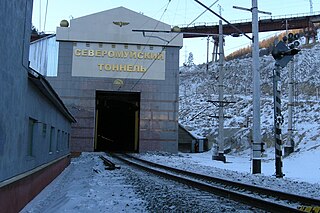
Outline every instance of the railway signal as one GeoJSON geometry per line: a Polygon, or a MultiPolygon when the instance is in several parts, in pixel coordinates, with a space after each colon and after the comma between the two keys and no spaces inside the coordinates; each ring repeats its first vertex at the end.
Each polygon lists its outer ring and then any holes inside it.
{"type": "Polygon", "coordinates": [[[276,60],[275,67],[273,75],[273,84],[274,106],[274,128],[275,150],[275,160],[276,174],[275,174],[277,178],[282,178],[284,175],[282,171],[282,144],[283,146],[282,137],[282,133],[281,129],[283,122],[283,117],[281,113],[281,81],[280,74],[281,68],[284,68],[293,58],[300,50],[298,47],[300,45],[299,38],[298,34],[294,35],[289,32],[288,37],[283,37],[283,41],[278,42],[278,43],[274,48],[272,52],[272,57],[276,60]]]}
{"type": "MultiPolygon", "coordinates": [[[[294,144],[295,144],[293,139],[292,116],[292,110],[294,105],[293,102],[293,76],[294,64],[293,60],[289,63],[288,70],[288,90],[289,88],[288,97],[288,128],[287,126],[288,131],[287,136],[287,140],[284,146],[284,156],[288,156],[290,154],[294,151],[294,144]]],[[[300,36],[298,33],[294,35],[290,32],[288,35],[288,43],[289,48],[294,49],[292,48],[297,48],[301,45],[300,44],[299,40],[300,36]]]]}
{"type": "MultiPolygon", "coordinates": [[[[277,64],[283,68],[284,68],[293,57],[295,55],[301,50],[299,49],[292,44],[293,45],[289,46],[293,48],[290,48],[286,45],[284,41],[280,41],[275,47],[272,51],[272,55],[274,59],[275,59],[277,64]]],[[[301,43],[295,43],[298,45],[301,43]]]]}

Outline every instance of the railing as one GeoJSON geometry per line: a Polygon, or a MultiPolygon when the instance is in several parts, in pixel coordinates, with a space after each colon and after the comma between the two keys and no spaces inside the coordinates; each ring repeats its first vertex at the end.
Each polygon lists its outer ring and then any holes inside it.
{"type": "MultiPolygon", "coordinates": [[[[272,16],[263,16],[259,17],[259,20],[276,19],[285,19],[302,17],[306,17],[311,16],[320,15],[320,11],[316,11],[318,12],[308,13],[301,13],[282,15],[272,16]]],[[[218,22],[195,22],[195,23],[188,25],[189,24],[185,24],[177,25],[181,28],[191,27],[202,26],[214,26],[218,25],[218,22]]],[[[235,24],[238,23],[242,23],[251,22],[251,19],[239,19],[237,20],[232,20],[228,22],[235,24]]]]}

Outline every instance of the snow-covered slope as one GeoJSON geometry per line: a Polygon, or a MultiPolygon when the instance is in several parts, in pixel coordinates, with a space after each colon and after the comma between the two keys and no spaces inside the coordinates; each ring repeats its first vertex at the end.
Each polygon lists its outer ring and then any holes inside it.
{"type": "MultiPolygon", "coordinates": [[[[320,146],[320,113],[319,94],[320,84],[320,44],[317,44],[307,49],[305,47],[294,59],[295,104],[294,111],[294,140],[296,144],[295,150],[303,150],[312,149],[320,146]]],[[[194,134],[205,137],[211,133],[217,135],[218,119],[214,116],[218,116],[218,107],[206,101],[211,100],[218,100],[218,63],[211,63],[207,72],[205,65],[180,68],[180,99],[179,122],[194,134]]],[[[251,58],[246,58],[242,59],[236,59],[225,63],[224,85],[225,101],[235,101],[235,104],[230,104],[224,108],[225,115],[231,118],[226,118],[224,123],[225,128],[240,128],[239,132],[233,136],[232,141],[242,147],[248,145],[250,140],[250,128],[252,125],[252,81],[251,58]]],[[[260,57],[261,91],[261,120],[262,140],[267,143],[269,147],[273,144],[273,111],[272,76],[275,61],[271,55],[260,57]]],[[[282,108],[285,121],[283,125],[283,140],[286,141],[287,128],[288,78],[288,72],[287,67],[281,71],[282,83],[282,108]]]]}

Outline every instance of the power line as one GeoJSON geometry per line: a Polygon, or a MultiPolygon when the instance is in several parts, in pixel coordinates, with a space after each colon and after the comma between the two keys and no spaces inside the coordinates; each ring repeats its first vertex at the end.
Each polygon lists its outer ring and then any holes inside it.
{"type": "MultiPolygon", "coordinates": [[[[155,63],[156,59],[154,59],[143,74],[141,76],[134,84],[131,88],[130,90],[132,91],[135,87],[140,81],[144,76],[153,64],[155,63]]],[[[162,14],[155,27],[154,26],[154,30],[156,29],[167,10],[169,5],[171,2],[171,0],[169,0],[162,14]]],[[[167,44],[162,49],[159,53],[160,54],[164,51],[165,47],[173,40],[168,41],[170,42],[167,41],[167,44]]],[[[151,38],[150,36],[146,44],[144,45],[148,45],[149,42],[151,38]]]]}
{"type": "MultiPolygon", "coordinates": [[[[165,8],[160,18],[157,23],[153,29],[155,30],[158,26],[160,22],[160,21],[163,17],[167,10],[169,5],[171,2],[171,0],[169,0],[165,7],[165,8]]],[[[134,88],[137,84],[143,77],[145,74],[153,64],[154,63],[156,59],[154,59],[151,64],[147,69],[137,81],[132,87],[131,90],[135,89],[134,88]]],[[[148,45],[149,42],[151,38],[151,36],[149,36],[147,42],[143,45],[148,45]]],[[[164,51],[162,49],[159,54],[160,54],[164,51]]],[[[136,64],[138,60],[139,59],[137,59],[134,65],[136,65],[136,64]]],[[[121,88],[121,85],[118,89],[118,92],[121,88]]],[[[144,46],[143,50],[145,50],[146,46],[144,46]]]]}
{"type": "Polygon", "coordinates": [[[48,6],[48,1],[50,0],[47,0],[46,3],[45,17],[44,23],[44,27],[43,31],[45,31],[46,25],[47,16],[48,6]]]}
{"type": "Polygon", "coordinates": [[[39,0],[39,30],[41,33],[41,24],[42,26],[41,19],[41,15],[42,13],[41,12],[42,8],[41,4],[41,0],[39,0]]]}
{"type": "MultiPolygon", "coordinates": [[[[200,14],[192,21],[191,22],[188,26],[187,24],[187,27],[191,25],[193,23],[199,18],[206,12],[209,11],[207,9],[205,10],[200,14]]],[[[214,3],[209,6],[209,8],[210,8],[218,2],[220,0],[216,0],[214,3]]]]}
{"type": "MultiPolygon", "coordinates": [[[[148,67],[146,71],[142,75],[135,83],[131,88],[132,91],[135,87],[140,81],[150,68],[155,62],[156,60],[155,58],[150,65],[148,67]]],[[[182,33],[180,32],[178,33],[172,38],[168,41],[167,40],[167,44],[163,46],[161,51],[158,53],[161,54],[169,44],[172,41],[179,35],[182,33]]],[[[197,19],[203,15],[207,10],[205,10],[192,21],[187,25],[187,27],[194,23],[197,19]]],[[[216,0],[213,4],[208,7],[210,8],[220,0],[216,0]]],[[[164,11],[165,13],[167,9],[170,2],[170,0],[165,10],[164,11]]],[[[163,16],[162,14],[161,18],[163,16]]],[[[156,29],[156,28],[157,27],[153,28],[156,29]]]]}

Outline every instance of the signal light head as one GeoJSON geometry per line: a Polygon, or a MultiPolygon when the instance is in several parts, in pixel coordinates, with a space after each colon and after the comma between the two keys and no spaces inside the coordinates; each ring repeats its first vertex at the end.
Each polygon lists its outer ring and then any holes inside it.
{"type": "Polygon", "coordinates": [[[286,45],[291,49],[295,48],[299,46],[300,46],[300,42],[298,41],[300,37],[300,34],[299,33],[293,34],[294,33],[289,33],[288,35],[283,37],[283,42],[288,44],[286,45]]]}
{"type": "Polygon", "coordinates": [[[289,43],[293,42],[294,38],[294,37],[293,33],[289,33],[288,35],[288,39],[289,43]]]}
{"type": "Polygon", "coordinates": [[[293,49],[295,47],[294,43],[290,43],[289,45],[288,43],[288,47],[291,49],[293,49]]]}

